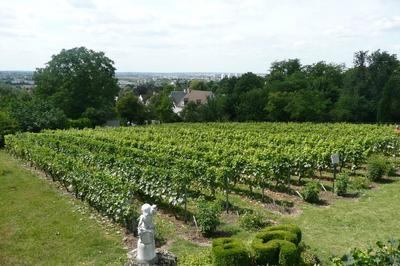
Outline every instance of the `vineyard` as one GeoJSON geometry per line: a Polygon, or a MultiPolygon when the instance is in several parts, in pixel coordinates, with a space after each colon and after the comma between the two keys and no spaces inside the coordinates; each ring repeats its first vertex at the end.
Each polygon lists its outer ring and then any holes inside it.
{"type": "Polygon", "coordinates": [[[338,152],[340,159],[339,168],[357,169],[371,154],[378,153],[398,157],[400,150],[400,140],[391,126],[376,125],[289,123],[212,123],[210,124],[176,124],[121,128],[102,128],[79,130],[55,131],[45,131],[41,133],[24,133],[6,136],[6,147],[10,153],[31,163],[75,193],[76,197],[86,201],[97,210],[128,227],[133,218],[137,218],[137,209],[132,203],[135,198],[145,199],[171,206],[178,206],[185,208],[189,201],[194,201],[201,195],[213,196],[217,193],[222,193],[228,199],[230,191],[237,186],[242,186],[249,190],[258,189],[263,193],[266,189],[278,186],[290,188],[291,184],[305,178],[327,178],[321,174],[331,171],[331,155],[338,152]]]}

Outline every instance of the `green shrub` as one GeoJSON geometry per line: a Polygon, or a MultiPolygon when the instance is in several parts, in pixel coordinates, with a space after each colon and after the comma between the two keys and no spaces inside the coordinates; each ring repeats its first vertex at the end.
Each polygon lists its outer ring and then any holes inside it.
{"type": "Polygon", "coordinates": [[[349,254],[347,254],[341,257],[337,257],[331,258],[332,265],[339,266],[346,265],[350,266],[367,265],[399,265],[400,259],[400,242],[397,240],[391,240],[385,243],[379,242],[376,243],[377,247],[375,248],[370,248],[366,250],[362,250],[358,248],[352,249],[349,254]]]}
{"type": "Polygon", "coordinates": [[[294,243],[284,240],[272,240],[275,242],[279,243],[280,247],[279,258],[279,265],[290,266],[297,266],[299,261],[299,255],[298,248],[294,243]]]}
{"type": "Polygon", "coordinates": [[[251,246],[254,254],[254,258],[258,266],[259,265],[298,265],[299,261],[299,250],[297,246],[301,242],[302,234],[300,228],[295,225],[288,224],[286,225],[280,225],[268,227],[258,232],[252,242],[251,246]]]}
{"type": "Polygon", "coordinates": [[[340,195],[345,195],[347,192],[349,182],[349,178],[348,174],[344,172],[344,173],[339,174],[336,180],[335,186],[335,190],[337,194],[337,195],[342,196],[340,195]]]}
{"type": "Polygon", "coordinates": [[[292,233],[296,235],[296,240],[292,243],[295,243],[297,246],[301,241],[302,237],[302,233],[300,228],[296,225],[292,224],[284,224],[280,225],[277,225],[268,227],[262,230],[265,231],[287,231],[292,233]]]}
{"type": "Polygon", "coordinates": [[[270,231],[263,231],[259,232],[256,236],[257,238],[261,238],[263,241],[265,243],[271,240],[277,239],[284,240],[298,244],[298,240],[297,235],[289,231],[281,230],[274,230],[270,231]]]}
{"type": "Polygon", "coordinates": [[[17,125],[17,121],[12,118],[8,113],[0,111],[0,148],[4,146],[5,142],[4,141],[4,137],[5,135],[15,133],[18,127],[17,125]]]}
{"type": "Polygon", "coordinates": [[[370,157],[367,163],[367,177],[371,180],[375,181],[379,181],[387,171],[387,163],[384,157],[380,156],[373,156],[371,157],[370,157]]]}
{"type": "Polygon", "coordinates": [[[269,223],[264,216],[258,213],[250,213],[246,212],[246,213],[241,216],[240,215],[239,222],[240,226],[245,229],[248,230],[257,230],[269,225],[269,223]]]}
{"type": "Polygon", "coordinates": [[[350,184],[351,188],[355,190],[368,189],[370,185],[371,181],[367,178],[362,176],[353,176],[355,177],[351,177],[350,184]]]}
{"type": "Polygon", "coordinates": [[[305,201],[309,202],[314,203],[319,201],[320,185],[318,182],[314,181],[308,183],[307,184],[304,189],[303,193],[303,197],[305,201]]]}
{"type": "Polygon", "coordinates": [[[264,242],[262,238],[255,237],[252,242],[251,247],[253,251],[254,255],[254,258],[257,265],[277,265],[279,262],[279,252],[280,246],[278,242],[274,241],[272,241],[264,242]]]}
{"type": "Polygon", "coordinates": [[[221,208],[219,204],[215,202],[210,202],[203,199],[199,199],[197,206],[198,211],[196,216],[197,222],[200,228],[201,233],[205,236],[211,236],[215,231],[220,222],[219,219],[219,213],[221,212],[221,208]]]}
{"type": "Polygon", "coordinates": [[[395,165],[391,162],[387,162],[386,173],[387,176],[393,177],[397,175],[396,170],[396,169],[395,165]]]}
{"type": "Polygon", "coordinates": [[[229,238],[218,238],[213,241],[212,245],[212,249],[213,265],[216,266],[234,266],[251,265],[251,261],[248,253],[244,245],[241,241],[235,239],[229,238]]]}
{"type": "Polygon", "coordinates": [[[92,127],[92,123],[90,119],[85,117],[81,117],[83,118],[75,119],[68,119],[67,122],[67,127],[70,128],[82,129],[86,128],[90,128],[92,127]]]}
{"type": "MultiPolygon", "coordinates": [[[[300,261],[299,265],[304,266],[309,266],[320,265],[321,262],[317,255],[308,248],[306,249],[302,249],[300,253],[299,251],[300,257],[299,259],[300,261]]],[[[299,250],[300,252],[300,249],[299,250]]]]}
{"type": "Polygon", "coordinates": [[[254,252],[254,258],[257,265],[276,265],[291,266],[298,265],[299,259],[299,254],[297,246],[293,243],[289,241],[285,240],[277,239],[271,240],[267,242],[263,242],[263,240],[259,238],[255,238],[252,243],[252,248],[254,252]]]}

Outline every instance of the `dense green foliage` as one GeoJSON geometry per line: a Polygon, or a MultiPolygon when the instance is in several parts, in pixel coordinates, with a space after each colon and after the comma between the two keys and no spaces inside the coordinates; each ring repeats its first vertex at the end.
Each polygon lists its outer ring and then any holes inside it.
{"type": "Polygon", "coordinates": [[[215,231],[220,222],[219,219],[219,214],[221,211],[221,206],[216,202],[210,202],[203,199],[200,199],[197,205],[197,209],[198,211],[196,215],[197,222],[200,228],[201,233],[205,236],[209,236],[213,234],[215,231]]]}
{"type": "Polygon", "coordinates": [[[330,169],[330,154],[339,153],[342,167],[356,167],[363,163],[371,153],[381,153],[389,155],[398,155],[400,143],[398,137],[389,126],[338,124],[282,124],[278,123],[250,124],[224,124],[193,124],[189,126],[182,124],[161,125],[113,129],[105,128],[59,131],[47,131],[37,134],[27,133],[6,137],[7,147],[11,153],[30,161],[67,187],[72,185],[76,196],[86,200],[102,212],[127,225],[135,215],[129,202],[136,196],[144,196],[154,201],[160,201],[173,206],[186,204],[188,200],[195,199],[193,190],[214,196],[216,189],[227,194],[238,184],[264,189],[275,185],[288,186],[288,175],[296,175],[330,169]]]}
{"type": "Polygon", "coordinates": [[[133,93],[128,91],[119,97],[116,103],[116,111],[119,117],[123,124],[129,123],[142,124],[143,124],[146,118],[145,109],[145,107],[133,93]]]}
{"type": "MultiPolygon", "coordinates": [[[[316,122],[331,121],[366,122],[396,122],[400,120],[399,103],[398,99],[400,94],[400,63],[396,55],[383,51],[378,50],[373,52],[362,51],[354,53],[354,66],[347,68],[343,65],[328,63],[322,61],[308,65],[302,65],[299,59],[291,59],[272,63],[266,77],[259,76],[253,73],[246,73],[238,77],[225,78],[218,82],[213,81],[207,82],[193,81],[189,84],[172,86],[168,84],[169,91],[174,90],[182,90],[188,88],[213,91],[214,95],[213,99],[204,105],[189,104],[184,108],[181,117],[184,121],[190,122],[225,121],[312,121],[316,122]]],[[[139,85],[141,94],[150,95],[146,90],[146,85],[139,85]]],[[[150,83],[148,87],[148,92],[154,92],[154,85],[150,83]]],[[[157,106],[167,107],[165,103],[158,102],[156,109],[161,109],[157,106]]],[[[166,114],[171,111],[172,107],[162,110],[166,114]]],[[[158,98],[157,94],[149,99],[158,98]]],[[[166,121],[159,116],[161,121],[166,121]]]]}
{"type": "Polygon", "coordinates": [[[17,129],[17,123],[8,113],[0,111],[0,148],[4,146],[4,137],[5,135],[14,133],[17,129]]]}
{"type": "Polygon", "coordinates": [[[375,248],[371,248],[364,250],[357,248],[352,249],[349,253],[345,255],[340,258],[332,258],[333,265],[338,266],[356,266],[360,265],[383,266],[395,266],[400,264],[400,245],[398,240],[390,240],[385,243],[381,242],[377,242],[375,248]]]}
{"type": "Polygon", "coordinates": [[[279,225],[266,228],[257,233],[251,245],[254,252],[255,260],[257,265],[279,265],[292,266],[299,264],[299,253],[298,245],[301,240],[301,229],[294,225],[279,225]]]}
{"type": "Polygon", "coordinates": [[[239,240],[231,238],[218,238],[213,241],[212,245],[212,249],[213,265],[216,266],[225,266],[229,265],[234,266],[251,265],[250,257],[243,243],[239,240]]]}
{"type": "Polygon", "coordinates": [[[267,221],[265,217],[262,215],[258,213],[251,213],[247,212],[240,216],[239,221],[240,226],[245,229],[248,230],[252,231],[253,230],[258,230],[268,225],[269,221],[267,221]]]}
{"type": "Polygon", "coordinates": [[[315,203],[319,201],[320,185],[318,182],[314,181],[312,181],[306,185],[303,192],[303,196],[304,200],[313,203],[315,203]]]}
{"type": "Polygon", "coordinates": [[[340,196],[345,195],[347,191],[349,183],[349,178],[348,173],[344,172],[344,173],[339,174],[336,180],[335,187],[335,192],[340,196]]]}
{"type": "MultiPolygon", "coordinates": [[[[49,61],[45,68],[38,69],[33,76],[37,86],[34,90],[34,98],[39,98],[53,107],[42,116],[43,110],[33,108],[35,115],[26,121],[40,122],[22,126],[22,131],[32,128],[54,128],[54,122],[50,127],[43,122],[50,114],[50,118],[60,118],[59,109],[70,119],[89,118],[92,125],[100,125],[113,116],[113,112],[116,108],[123,123],[128,122],[139,124],[152,120],[163,122],[180,122],[247,121],[302,121],[325,122],[329,121],[364,122],[396,122],[400,120],[399,104],[400,64],[397,55],[378,50],[373,52],[361,51],[354,54],[354,66],[347,68],[343,65],[331,64],[323,61],[308,65],[302,65],[299,59],[292,59],[273,62],[266,76],[259,76],[253,73],[246,73],[238,77],[225,78],[219,81],[177,80],[173,85],[167,80],[157,85],[153,82],[129,86],[120,92],[120,101],[116,107],[114,102],[119,90],[117,84],[113,62],[102,53],[81,47],[62,51],[49,61]],[[173,104],[169,93],[174,90],[183,90],[188,88],[199,90],[211,90],[215,95],[205,104],[196,104],[192,102],[187,104],[179,116],[173,112],[173,104]],[[137,101],[133,96],[144,98],[143,104],[137,101]]],[[[20,102],[19,106],[25,106],[25,100],[17,90],[2,89],[0,83],[0,109],[8,108],[11,102],[20,102]]],[[[25,119],[14,117],[21,125],[25,119]]],[[[28,104],[24,109],[29,112],[32,106],[28,104]]],[[[64,126],[57,122],[58,129],[64,126]]],[[[16,106],[13,110],[18,113],[16,106]]]]}
{"type": "Polygon", "coordinates": [[[81,117],[88,109],[101,110],[99,119],[104,121],[108,118],[104,115],[111,111],[114,104],[114,99],[118,92],[117,80],[115,77],[115,70],[113,61],[106,57],[103,52],[97,52],[82,47],[67,50],[63,50],[58,54],[53,56],[51,61],[47,63],[45,68],[37,69],[33,76],[36,86],[34,92],[38,97],[53,101],[66,115],[69,118],[75,119],[81,117]]]}
{"type": "Polygon", "coordinates": [[[367,165],[367,169],[368,173],[367,174],[368,178],[369,178],[374,181],[379,181],[383,176],[386,172],[388,165],[385,159],[381,156],[372,156],[372,157],[368,159],[367,165]]]}

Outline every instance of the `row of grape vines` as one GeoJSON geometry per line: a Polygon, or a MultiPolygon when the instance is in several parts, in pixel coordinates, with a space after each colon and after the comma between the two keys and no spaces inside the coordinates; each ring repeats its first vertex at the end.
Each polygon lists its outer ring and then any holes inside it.
{"type": "Polygon", "coordinates": [[[374,152],[397,157],[400,152],[400,139],[393,131],[392,126],[374,125],[291,123],[212,123],[210,124],[176,124],[119,128],[101,128],[80,130],[46,131],[39,133],[22,133],[6,137],[6,146],[9,152],[16,156],[28,161],[45,172],[55,180],[59,181],[72,190],[78,198],[86,201],[101,212],[126,225],[138,215],[132,203],[135,198],[144,198],[173,205],[186,205],[188,200],[196,197],[202,193],[213,195],[218,191],[222,191],[228,196],[230,190],[238,184],[263,190],[277,184],[290,185],[291,177],[318,177],[318,172],[329,171],[331,167],[330,158],[331,154],[338,153],[340,157],[340,167],[357,168],[374,152]]]}

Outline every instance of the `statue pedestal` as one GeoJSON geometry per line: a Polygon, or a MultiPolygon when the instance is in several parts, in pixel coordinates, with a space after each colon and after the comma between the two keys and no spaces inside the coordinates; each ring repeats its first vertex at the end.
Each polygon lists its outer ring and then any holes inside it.
{"type": "Polygon", "coordinates": [[[141,261],[137,260],[137,250],[135,249],[128,253],[128,262],[124,265],[127,266],[177,266],[177,257],[171,253],[167,251],[163,250],[156,250],[156,257],[151,261],[141,261]]]}

